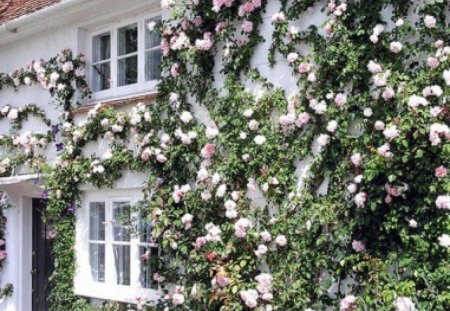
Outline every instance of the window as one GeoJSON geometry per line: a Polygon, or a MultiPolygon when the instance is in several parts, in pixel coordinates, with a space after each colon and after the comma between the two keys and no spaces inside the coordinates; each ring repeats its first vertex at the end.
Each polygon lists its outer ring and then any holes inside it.
{"type": "Polygon", "coordinates": [[[143,18],[131,20],[120,24],[115,24],[111,27],[102,29],[92,34],[91,39],[91,68],[90,72],[91,80],[91,86],[94,99],[119,96],[128,94],[154,90],[157,82],[160,77],[160,68],[162,55],[160,44],[160,34],[156,31],[150,32],[147,27],[148,23],[152,21],[157,22],[161,20],[161,16],[155,16],[150,18],[143,18]]]}
{"type": "Polygon", "coordinates": [[[153,243],[151,233],[151,221],[144,209],[139,207],[140,191],[124,191],[116,190],[114,191],[98,191],[86,192],[83,198],[83,208],[79,210],[77,221],[77,272],[75,280],[75,290],[77,294],[97,298],[128,302],[135,302],[136,296],[145,297],[149,299],[157,299],[157,283],[153,280],[158,254],[158,246],[153,243]]]}

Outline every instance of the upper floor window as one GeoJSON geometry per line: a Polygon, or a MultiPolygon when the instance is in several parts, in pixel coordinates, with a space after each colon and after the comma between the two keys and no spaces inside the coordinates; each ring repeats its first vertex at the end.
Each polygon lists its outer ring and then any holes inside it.
{"type": "Polygon", "coordinates": [[[129,21],[125,23],[115,24],[111,27],[105,28],[93,33],[91,37],[91,87],[94,93],[94,98],[99,95],[99,97],[111,97],[128,93],[133,93],[151,90],[155,88],[157,82],[160,77],[161,52],[160,43],[160,34],[156,31],[149,31],[147,27],[148,23],[152,21],[159,22],[161,19],[160,15],[148,18],[143,18],[129,21]]]}

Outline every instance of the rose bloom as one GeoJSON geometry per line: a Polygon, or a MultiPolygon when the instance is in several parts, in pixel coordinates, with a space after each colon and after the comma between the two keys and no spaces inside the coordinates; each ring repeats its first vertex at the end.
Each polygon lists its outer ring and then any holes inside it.
{"type": "Polygon", "coordinates": [[[430,15],[426,15],[424,19],[424,21],[425,27],[429,28],[433,28],[435,27],[437,22],[435,17],[434,17],[430,15]]]}
{"type": "Polygon", "coordinates": [[[365,108],[363,112],[363,115],[366,117],[371,117],[373,113],[373,110],[370,108],[365,108]]]}
{"type": "Polygon", "coordinates": [[[339,106],[344,106],[347,101],[347,95],[343,93],[338,93],[335,98],[335,104],[339,106]]]}
{"type": "Polygon", "coordinates": [[[353,240],[352,243],[352,248],[357,252],[361,252],[365,250],[365,244],[361,241],[357,240],[353,240]]]}
{"type": "Polygon", "coordinates": [[[295,62],[298,58],[298,54],[293,52],[291,54],[290,52],[287,56],[287,59],[289,63],[291,63],[295,62]]]}
{"type": "Polygon", "coordinates": [[[268,252],[268,249],[266,245],[262,244],[260,244],[255,252],[255,255],[258,257],[260,257],[264,255],[268,252]]]}
{"type": "Polygon", "coordinates": [[[434,57],[428,57],[427,60],[427,64],[431,69],[435,69],[439,66],[440,62],[438,58],[434,57]]]}
{"type": "Polygon", "coordinates": [[[208,159],[212,157],[214,155],[215,151],[215,145],[213,144],[207,143],[209,144],[205,144],[201,151],[201,154],[203,158],[208,159]]]}
{"type": "Polygon", "coordinates": [[[352,295],[347,295],[340,303],[340,311],[348,311],[352,310],[354,306],[356,301],[356,297],[352,295]]]}
{"type": "Polygon", "coordinates": [[[361,154],[359,153],[355,153],[357,154],[352,155],[350,159],[351,159],[351,161],[356,167],[360,166],[361,162],[361,154]]]}
{"type": "Polygon", "coordinates": [[[244,117],[248,118],[252,117],[252,116],[254,112],[252,109],[248,109],[244,111],[244,114],[243,112],[244,117]]]}
{"type": "Polygon", "coordinates": [[[254,138],[254,142],[258,145],[261,145],[265,143],[266,141],[266,137],[262,135],[258,135],[254,138]]]}
{"type": "Polygon", "coordinates": [[[250,21],[245,21],[242,26],[242,30],[247,33],[249,33],[253,31],[253,23],[250,21]]]}
{"type": "Polygon", "coordinates": [[[283,235],[279,235],[275,238],[275,242],[278,246],[282,246],[282,247],[286,245],[287,243],[287,238],[283,235]]]}
{"type": "Polygon", "coordinates": [[[370,72],[374,74],[379,73],[382,71],[382,66],[377,63],[371,60],[368,64],[367,67],[369,71],[370,72]]]}
{"type": "Polygon", "coordinates": [[[409,227],[412,228],[417,228],[418,224],[416,220],[412,219],[408,221],[409,227]]]}
{"type": "Polygon", "coordinates": [[[437,178],[441,178],[446,177],[447,173],[447,171],[445,167],[443,166],[439,166],[435,171],[435,175],[437,178]]]}
{"type": "Polygon", "coordinates": [[[450,196],[446,195],[440,195],[442,196],[438,196],[435,202],[437,208],[442,209],[450,209],[450,196]]]}
{"type": "Polygon", "coordinates": [[[439,237],[438,236],[439,244],[439,245],[446,248],[450,248],[450,236],[448,234],[444,234],[439,237]]]}
{"type": "Polygon", "coordinates": [[[357,185],[353,183],[350,183],[347,187],[347,191],[352,194],[356,192],[357,190],[357,185]]]}
{"type": "Polygon", "coordinates": [[[411,299],[407,297],[397,297],[394,301],[394,306],[396,311],[416,311],[415,306],[411,299]]]}
{"type": "Polygon", "coordinates": [[[392,99],[395,95],[395,92],[391,87],[387,87],[382,94],[382,96],[384,100],[388,100],[392,99]]]}
{"type": "Polygon", "coordinates": [[[172,296],[172,303],[175,305],[179,305],[183,304],[185,299],[183,295],[180,293],[174,293],[172,296]]]}
{"type": "Polygon", "coordinates": [[[333,120],[329,121],[326,128],[329,132],[333,133],[337,130],[338,126],[338,125],[337,121],[333,120]]]}
{"type": "Polygon", "coordinates": [[[270,242],[272,239],[272,237],[270,233],[266,230],[260,233],[260,235],[261,239],[265,242],[270,242]]]}
{"type": "Polygon", "coordinates": [[[443,75],[443,77],[447,86],[450,86],[450,69],[446,70],[444,70],[443,75]]]}
{"type": "Polygon", "coordinates": [[[379,120],[377,120],[374,125],[374,128],[379,131],[384,130],[385,126],[384,122],[383,122],[379,120]]]}
{"type": "Polygon", "coordinates": [[[311,69],[311,65],[308,63],[301,63],[298,68],[299,72],[302,73],[306,73],[310,71],[311,69]]]}
{"type": "Polygon", "coordinates": [[[403,46],[400,42],[394,41],[396,42],[391,42],[390,46],[390,50],[394,53],[400,53],[402,51],[403,47],[403,46]]]}

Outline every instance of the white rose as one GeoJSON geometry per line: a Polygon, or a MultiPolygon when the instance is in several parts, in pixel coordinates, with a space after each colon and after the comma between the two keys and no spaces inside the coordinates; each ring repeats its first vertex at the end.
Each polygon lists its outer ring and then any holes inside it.
{"type": "Polygon", "coordinates": [[[396,310],[397,311],[416,311],[415,306],[411,299],[407,297],[397,297],[394,301],[394,306],[396,310]]]}
{"type": "Polygon", "coordinates": [[[254,138],[254,141],[257,145],[261,145],[265,143],[267,139],[266,138],[266,137],[262,135],[258,135],[254,138]]]}
{"type": "Polygon", "coordinates": [[[183,111],[181,115],[180,114],[180,118],[183,122],[184,123],[190,123],[188,122],[192,121],[193,117],[191,113],[187,111],[183,111]]]}
{"type": "Polygon", "coordinates": [[[7,116],[8,119],[12,121],[17,119],[18,117],[18,110],[13,108],[13,109],[10,110],[7,116]]]}

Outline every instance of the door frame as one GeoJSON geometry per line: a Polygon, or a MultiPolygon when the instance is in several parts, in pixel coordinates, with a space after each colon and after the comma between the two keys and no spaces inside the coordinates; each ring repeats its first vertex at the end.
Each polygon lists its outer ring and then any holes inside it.
{"type": "Polygon", "coordinates": [[[31,275],[32,267],[32,245],[33,223],[32,211],[33,205],[32,206],[33,197],[22,197],[21,199],[20,209],[21,219],[19,226],[20,226],[20,248],[19,252],[20,256],[19,282],[19,286],[21,293],[21,298],[18,302],[18,309],[25,311],[32,311],[32,273],[31,275]]]}

